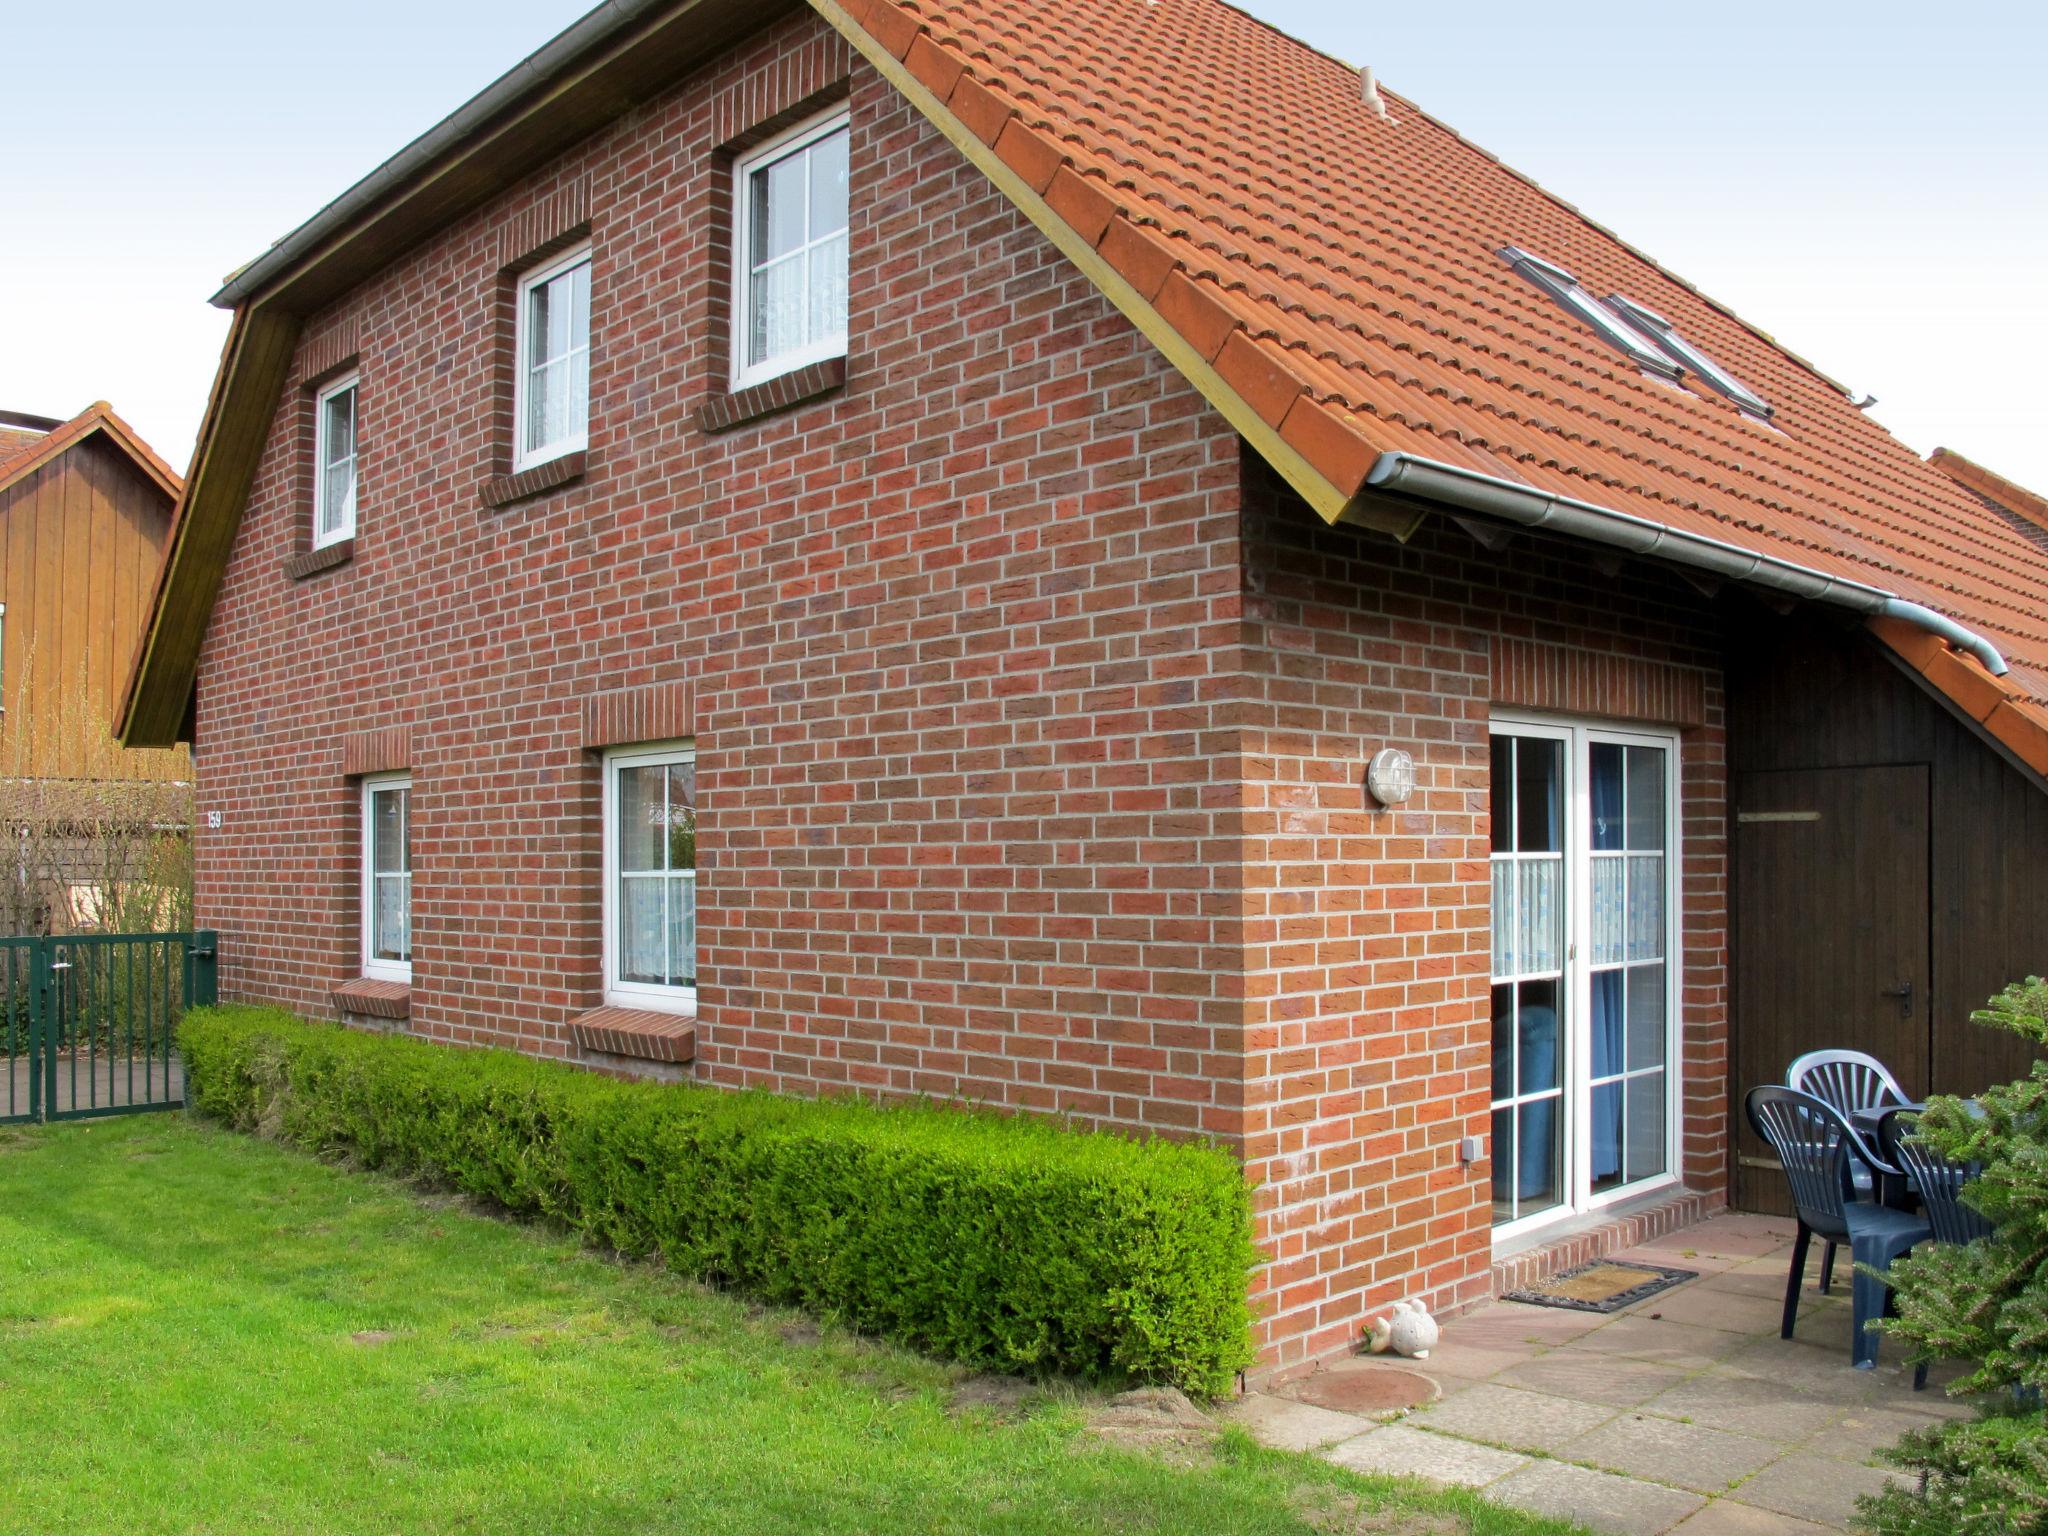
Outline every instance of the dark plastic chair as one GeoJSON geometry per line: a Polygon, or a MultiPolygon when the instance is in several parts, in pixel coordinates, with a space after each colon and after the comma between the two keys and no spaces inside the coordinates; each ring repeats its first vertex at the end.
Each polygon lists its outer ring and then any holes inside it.
{"type": "MultiPolygon", "coordinates": [[[[1884,1064],[1869,1054],[1851,1049],[1825,1049],[1803,1053],[1787,1069],[1786,1086],[1817,1096],[1837,1110],[1846,1119],[1859,1111],[1911,1102],[1900,1083],[1884,1064]]],[[[1873,1197],[1878,1193],[1873,1176],[1860,1162],[1852,1160],[1849,1173],[1859,1197],[1873,1197]]],[[[1837,1244],[1829,1241],[1822,1259],[1820,1291],[1830,1294],[1837,1244]]]]}
{"type": "Polygon", "coordinates": [[[1750,1090],[1744,1104],[1752,1126],[1777,1154],[1785,1172],[1798,1218],[1798,1230],[1789,1271],[1780,1337],[1792,1338],[1801,1284],[1812,1237],[1817,1234],[1832,1243],[1848,1243],[1857,1270],[1852,1287],[1852,1357],[1858,1369],[1873,1369],[1877,1361],[1879,1340],[1866,1326],[1888,1309],[1889,1291],[1882,1280],[1865,1272],[1864,1266],[1881,1273],[1893,1260],[1932,1234],[1926,1219],[1851,1196],[1850,1159],[1860,1159],[1875,1172],[1894,1174],[1832,1104],[1812,1094],[1767,1084],[1750,1090]]]}
{"type": "MultiPolygon", "coordinates": [[[[1934,1241],[1962,1246],[1992,1233],[1994,1227],[1981,1213],[1960,1200],[1961,1189],[1981,1172],[1981,1165],[1952,1162],[1914,1135],[1921,1111],[1910,1109],[1892,1109],[1878,1121],[1879,1154],[1902,1170],[1920,1197],[1934,1241]]],[[[1924,1389],[1929,1369],[1925,1361],[1915,1367],[1914,1390],[1924,1389]]]]}

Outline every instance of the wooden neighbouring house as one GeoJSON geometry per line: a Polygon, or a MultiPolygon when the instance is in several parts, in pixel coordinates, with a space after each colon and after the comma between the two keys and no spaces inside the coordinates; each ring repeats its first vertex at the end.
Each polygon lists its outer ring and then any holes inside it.
{"type": "Polygon", "coordinates": [[[130,744],[196,743],[199,916],[221,933],[222,993],[414,1032],[721,1085],[962,1097],[1144,1133],[1217,1137],[1258,1182],[1260,1346],[1275,1367],[1351,1344],[1370,1310],[1406,1294],[1446,1307],[1735,1198],[1763,1201],[1732,1105],[1807,1045],[1866,1044],[1919,1086],[1970,1088],[2014,1068],[1967,1024],[1968,1009],[2014,975],[2048,965],[2048,564],[2002,507],[1894,441],[1828,376],[1417,108],[1217,0],[621,0],[598,9],[250,264],[215,298],[235,319],[123,718],[130,744]]]}
{"type": "Polygon", "coordinates": [[[8,933],[75,930],[120,921],[156,923],[184,912],[191,770],[186,750],[123,748],[111,728],[168,541],[181,480],[105,402],[98,402],[66,421],[14,411],[0,412],[0,829],[7,837],[0,877],[0,921],[8,933]]]}

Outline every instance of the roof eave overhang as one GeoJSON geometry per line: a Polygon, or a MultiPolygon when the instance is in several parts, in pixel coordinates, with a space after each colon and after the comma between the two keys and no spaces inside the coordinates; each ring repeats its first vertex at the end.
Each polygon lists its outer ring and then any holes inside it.
{"type": "Polygon", "coordinates": [[[183,739],[197,670],[198,651],[304,318],[345,294],[421,242],[752,32],[799,8],[799,0],[612,0],[566,31],[228,280],[214,300],[235,313],[175,518],[148,622],[129,672],[116,727],[124,746],[170,746],[183,739]]]}

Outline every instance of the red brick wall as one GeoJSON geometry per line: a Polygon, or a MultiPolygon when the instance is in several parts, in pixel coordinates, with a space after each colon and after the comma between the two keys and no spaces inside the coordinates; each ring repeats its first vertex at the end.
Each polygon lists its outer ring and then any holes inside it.
{"type": "Polygon", "coordinates": [[[587,748],[634,719],[694,718],[701,804],[700,1077],[718,1083],[951,1094],[1156,1129],[1234,1132],[1239,1111],[1232,777],[1216,739],[1239,608],[1237,443],[1220,419],[974,170],[807,15],[776,26],[313,317],[237,542],[203,657],[198,729],[202,808],[224,818],[199,836],[199,911],[222,931],[223,993],[327,1013],[329,987],[357,973],[357,786],[343,776],[345,742],[405,730],[414,789],[416,943],[410,1026],[434,1037],[569,1055],[568,1020],[600,1003],[600,760],[587,748]],[[850,79],[853,142],[851,353],[846,388],[780,416],[707,435],[691,415],[720,383],[719,145],[850,79]],[[479,489],[503,468],[504,269],[587,222],[594,249],[593,423],[581,481],[496,510],[479,489]],[[282,572],[305,522],[303,379],[354,353],[362,374],[360,528],[348,563],[297,582],[282,572]]]}
{"type": "Polygon", "coordinates": [[[1485,1295],[1490,1261],[1490,1163],[1460,1164],[1459,1138],[1490,1133],[1488,718],[1495,704],[1683,725],[1685,1176],[1695,1188],[1724,1188],[1726,1023],[1725,751],[1718,628],[1706,603],[1675,579],[1637,565],[1602,573],[1589,552],[1531,536],[1492,556],[1449,522],[1434,521],[1405,548],[1379,535],[1329,528],[1260,470],[1249,483],[1246,548],[1248,694],[1244,719],[1247,1165],[1260,1182],[1260,1240],[1276,1258],[1259,1283],[1267,1364],[1286,1365],[1354,1342],[1363,1313],[1406,1295],[1445,1308],[1485,1295]],[[1381,745],[1403,746],[1417,761],[1418,790],[1404,808],[1375,810],[1363,784],[1366,759],[1381,745]]]}

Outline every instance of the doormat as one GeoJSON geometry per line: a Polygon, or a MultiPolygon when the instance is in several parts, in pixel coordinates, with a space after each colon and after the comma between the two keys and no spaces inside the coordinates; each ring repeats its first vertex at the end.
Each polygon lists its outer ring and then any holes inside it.
{"type": "Polygon", "coordinates": [[[1697,1272],[1630,1262],[1596,1260],[1561,1272],[1542,1281],[1506,1294],[1505,1299],[1535,1305],[1608,1314],[1696,1277],[1697,1272]]]}

